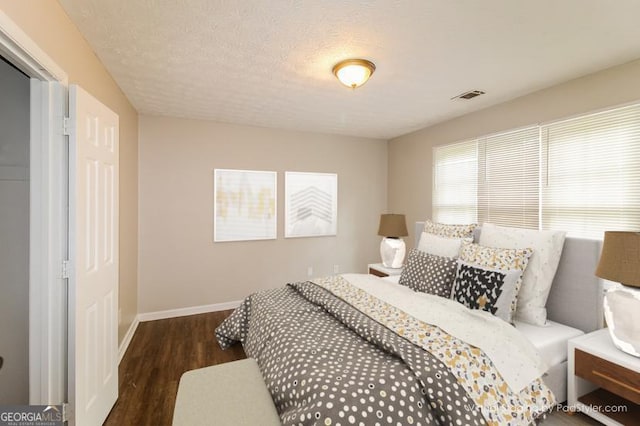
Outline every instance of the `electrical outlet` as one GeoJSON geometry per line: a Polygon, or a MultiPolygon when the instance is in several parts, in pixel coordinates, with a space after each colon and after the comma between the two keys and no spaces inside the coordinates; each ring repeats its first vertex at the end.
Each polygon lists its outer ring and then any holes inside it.
{"type": "Polygon", "coordinates": [[[334,274],[338,274],[339,272],[339,266],[338,264],[334,264],[333,267],[333,272],[334,274]]]}
{"type": "Polygon", "coordinates": [[[308,266],[307,271],[307,276],[310,277],[313,275],[313,268],[312,266],[308,266]]]}

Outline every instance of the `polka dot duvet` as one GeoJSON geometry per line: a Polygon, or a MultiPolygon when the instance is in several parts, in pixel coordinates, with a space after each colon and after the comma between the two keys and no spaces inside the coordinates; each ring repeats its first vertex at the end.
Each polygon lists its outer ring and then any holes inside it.
{"type": "Polygon", "coordinates": [[[424,323],[381,300],[365,299],[359,289],[340,276],[333,276],[311,282],[292,283],[283,288],[262,291],[249,296],[216,331],[216,337],[223,350],[237,342],[241,342],[248,356],[256,359],[282,421],[286,425],[525,425],[535,423],[555,404],[553,394],[539,378],[517,392],[512,391],[494,367],[490,359],[479,349],[449,335],[437,327],[424,323]]]}

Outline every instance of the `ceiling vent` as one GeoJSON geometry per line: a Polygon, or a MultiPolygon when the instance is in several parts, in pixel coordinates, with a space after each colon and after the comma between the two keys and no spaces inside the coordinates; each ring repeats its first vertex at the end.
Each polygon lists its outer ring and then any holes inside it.
{"type": "Polygon", "coordinates": [[[471,91],[465,92],[459,95],[453,97],[451,100],[456,99],[464,99],[466,100],[474,98],[481,95],[485,94],[485,92],[480,90],[473,90],[471,91]]]}

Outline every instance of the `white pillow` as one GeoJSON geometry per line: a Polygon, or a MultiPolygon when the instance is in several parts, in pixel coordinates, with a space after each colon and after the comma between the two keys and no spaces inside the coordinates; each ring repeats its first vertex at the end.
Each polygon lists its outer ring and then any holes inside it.
{"type": "Polygon", "coordinates": [[[458,258],[461,246],[464,239],[460,238],[448,238],[429,233],[423,231],[421,235],[417,249],[424,252],[438,256],[452,258],[458,258]]]}
{"type": "Polygon", "coordinates": [[[547,316],[546,303],[560,258],[566,233],[561,231],[542,231],[518,228],[503,227],[486,223],[482,227],[479,243],[486,246],[506,248],[532,248],[534,251],[523,274],[521,287],[518,296],[516,315],[517,320],[540,326],[545,325],[547,316]]]}

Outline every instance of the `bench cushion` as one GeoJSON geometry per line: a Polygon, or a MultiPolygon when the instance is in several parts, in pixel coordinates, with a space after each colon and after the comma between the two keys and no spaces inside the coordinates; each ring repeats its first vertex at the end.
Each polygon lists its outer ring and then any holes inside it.
{"type": "Polygon", "coordinates": [[[280,419],[264,382],[256,361],[250,358],[185,372],[180,379],[173,418],[173,426],[222,425],[280,425],[280,419]]]}

